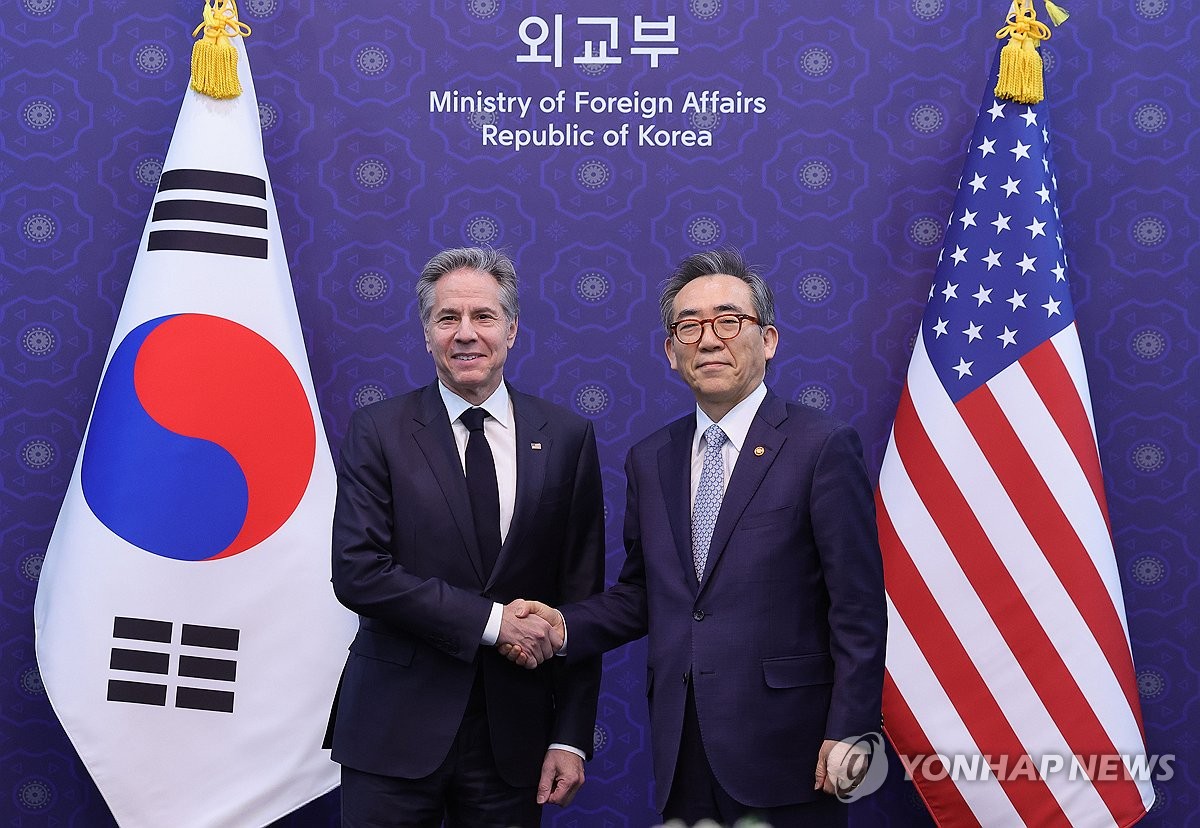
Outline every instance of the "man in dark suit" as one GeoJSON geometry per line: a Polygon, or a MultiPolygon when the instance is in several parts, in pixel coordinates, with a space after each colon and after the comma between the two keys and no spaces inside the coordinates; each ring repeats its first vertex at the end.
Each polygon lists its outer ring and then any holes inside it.
{"type": "Polygon", "coordinates": [[[526,595],[557,604],[583,599],[603,586],[603,503],[595,436],[590,422],[566,410],[510,388],[503,380],[504,362],[517,333],[517,282],[512,262],[499,251],[471,248],[442,251],[426,265],[417,284],[418,309],[438,380],[427,387],[355,411],[341,450],[333,531],[333,583],[338,599],[361,616],[331,718],[332,759],[342,764],[343,825],[349,826],[537,826],[543,802],[566,805],[584,780],[583,762],[592,745],[601,660],[553,660],[538,670],[523,670],[501,657],[492,644],[515,644],[531,656],[530,666],[552,654],[562,640],[541,617],[516,617],[511,601],[526,595]]]}
{"type": "Polygon", "coordinates": [[[765,369],[778,344],[771,290],[734,252],[693,254],[666,283],[660,300],[667,358],[694,393],[697,409],[632,447],[626,463],[628,487],[624,535],[627,558],[617,584],[601,595],[552,610],[535,601],[522,611],[538,612],[557,626],[565,619],[567,660],[593,655],[649,633],[647,685],[658,807],[666,817],[693,823],[705,817],[727,823],[753,813],[776,827],[846,824],[846,808],[828,793],[846,793],[862,764],[851,747],[860,735],[879,730],[886,626],[885,601],[872,495],[858,437],[852,428],[818,411],[777,398],[764,385],[765,369]]]}

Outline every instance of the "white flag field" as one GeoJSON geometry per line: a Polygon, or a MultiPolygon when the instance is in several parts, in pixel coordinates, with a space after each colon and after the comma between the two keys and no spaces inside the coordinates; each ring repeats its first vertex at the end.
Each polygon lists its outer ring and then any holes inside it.
{"type": "Polygon", "coordinates": [[[335,491],[333,464],[320,420],[262,145],[257,101],[242,38],[234,37],[242,95],[220,102],[188,88],[135,262],[82,446],[45,559],[35,604],[37,659],[52,706],[115,817],[122,826],[248,826],[268,824],[337,786],[339,770],[320,745],[355,618],[336,602],[330,583],[329,534],[335,491]]]}

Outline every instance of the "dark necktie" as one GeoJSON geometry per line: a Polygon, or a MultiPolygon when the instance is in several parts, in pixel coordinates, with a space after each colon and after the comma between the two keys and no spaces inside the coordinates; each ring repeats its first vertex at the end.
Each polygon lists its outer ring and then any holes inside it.
{"type": "Polygon", "coordinates": [[[485,410],[473,406],[462,413],[460,419],[470,432],[465,454],[466,478],[474,524],[486,574],[490,574],[499,554],[501,544],[500,535],[500,510],[497,477],[493,456],[484,432],[484,422],[488,415],[485,410]]]}

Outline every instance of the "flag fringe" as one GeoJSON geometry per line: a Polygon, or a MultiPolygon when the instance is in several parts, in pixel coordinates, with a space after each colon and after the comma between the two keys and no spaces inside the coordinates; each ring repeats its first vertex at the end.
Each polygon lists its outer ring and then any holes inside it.
{"type": "Polygon", "coordinates": [[[1050,37],[1051,33],[1046,25],[1038,21],[1031,0],[1019,0],[1007,17],[1006,25],[996,33],[997,40],[1008,37],[1009,41],[1001,51],[998,81],[994,91],[997,97],[1027,104],[1035,104],[1044,100],[1043,62],[1037,47],[1041,41],[1050,37]]]}
{"type": "Polygon", "coordinates": [[[1048,15],[1055,26],[1061,26],[1070,16],[1068,11],[1050,0],[1044,0],[1044,4],[1048,15]]]}
{"type": "Polygon", "coordinates": [[[192,32],[193,36],[204,30],[203,38],[194,44],[191,65],[191,89],[217,99],[227,100],[241,96],[242,89],[238,76],[238,54],[231,41],[232,36],[249,36],[251,28],[239,20],[235,0],[205,0],[203,22],[192,32]]]}

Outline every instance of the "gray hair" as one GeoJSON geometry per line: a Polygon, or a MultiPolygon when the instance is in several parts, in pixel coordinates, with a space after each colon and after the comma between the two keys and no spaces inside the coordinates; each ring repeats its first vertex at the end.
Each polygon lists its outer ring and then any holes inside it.
{"type": "Polygon", "coordinates": [[[518,287],[515,267],[509,256],[501,250],[479,247],[447,249],[433,256],[423,268],[416,285],[419,317],[423,326],[428,324],[434,304],[436,284],[441,277],[460,269],[478,270],[492,275],[499,285],[499,299],[508,322],[516,320],[519,314],[518,287]]]}
{"type": "Polygon", "coordinates": [[[763,327],[774,324],[775,314],[773,292],[763,278],[747,263],[739,252],[731,248],[717,250],[695,253],[684,259],[662,286],[660,296],[660,314],[665,328],[669,331],[676,297],[686,284],[698,278],[714,275],[728,275],[741,280],[750,287],[755,314],[759,320],[759,325],[763,327]]]}

